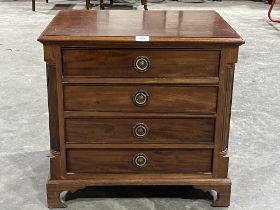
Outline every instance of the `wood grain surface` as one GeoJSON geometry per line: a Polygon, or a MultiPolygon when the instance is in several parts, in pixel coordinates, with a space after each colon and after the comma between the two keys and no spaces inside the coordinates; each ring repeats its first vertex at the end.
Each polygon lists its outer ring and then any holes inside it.
{"type": "Polygon", "coordinates": [[[244,43],[238,34],[223,19],[219,14],[214,11],[113,11],[98,11],[66,10],[60,12],[49,25],[39,38],[38,40],[42,42],[51,41],[69,41],[73,40],[80,41],[122,41],[135,41],[135,36],[150,36],[150,41],[155,41],[172,40],[177,41],[183,38],[184,41],[199,42],[213,39],[217,39],[220,43],[229,41],[238,45],[244,43]],[[162,16],[160,25],[158,16],[162,16]]]}
{"type": "Polygon", "coordinates": [[[245,42],[215,11],[98,11],[64,10],[57,15],[38,39],[44,46],[44,59],[48,63],[47,68],[51,145],[50,166],[50,178],[47,184],[48,203],[50,207],[65,207],[60,199],[60,192],[67,190],[74,191],[87,186],[104,185],[191,185],[205,191],[216,190],[218,199],[213,202],[212,206],[230,206],[231,181],[228,177],[228,145],[234,68],[238,55],[238,47],[245,42]],[[148,71],[139,73],[135,69],[135,61],[138,56],[146,56],[150,65],[148,71]],[[139,90],[148,94],[148,101],[142,106],[137,105],[132,99],[139,90]],[[143,138],[137,138],[133,132],[139,123],[148,129],[143,138]],[[135,158],[143,155],[148,163],[142,167],[136,166],[135,158]],[[141,42],[136,40],[137,36],[145,36],[146,41],[141,42]]]}
{"type": "Polygon", "coordinates": [[[215,119],[142,119],[135,118],[133,119],[66,119],[65,124],[66,142],[73,143],[124,143],[128,144],[139,143],[166,143],[170,144],[181,143],[214,143],[214,137],[215,119]],[[147,134],[142,138],[138,138],[133,135],[133,128],[140,123],[147,125],[147,134]]]}
{"type": "Polygon", "coordinates": [[[216,113],[217,87],[185,87],[163,86],[151,86],[147,85],[137,86],[115,86],[73,85],[64,85],[64,105],[66,111],[96,111],[105,112],[109,111],[120,112],[151,112],[156,113],[173,112],[191,112],[216,113]],[[133,102],[132,98],[138,90],[145,90],[149,95],[149,99],[146,105],[142,106],[136,106],[133,102]]]}
{"type": "Polygon", "coordinates": [[[162,150],[154,149],[67,149],[67,166],[68,172],[79,173],[152,173],[167,173],[171,172],[176,173],[201,172],[211,172],[212,162],[212,149],[191,150],[171,149],[160,149],[162,150]],[[136,167],[133,162],[133,158],[138,154],[145,154],[148,160],[147,166],[142,168],[136,167]]]}
{"type": "Polygon", "coordinates": [[[77,49],[67,49],[63,50],[63,72],[64,76],[80,76],[103,77],[140,77],[145,78],[149,77],[162,78],[173,78],[196,77],[218,77],[220,51],[216,50],[181,50],[135,49],[77,49]],[[134,67],[136,58],[140,56],[144,56],[148,58],[150,62],[150,68],[145,72],[137,72],[134,67]]]}

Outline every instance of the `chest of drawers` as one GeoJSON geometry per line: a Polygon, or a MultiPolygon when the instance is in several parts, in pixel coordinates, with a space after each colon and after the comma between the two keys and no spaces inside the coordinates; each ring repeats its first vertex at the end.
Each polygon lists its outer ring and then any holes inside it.
{"type": "Polygon", "coordinates": [[[205,191],[216,190],[219,199],[213,201],[212,206],[228,206],[230,201],[231,182],[228,176],[228,141],[232,90],[234,71],[234,65],[237,61],[238,48],[243,42],[239,35],[214,11],[62,11],[53,20],[39,38],[44,45],[44,58],[47,64],[47,72],[51,155],[50,156],[50,175],[47,184],[48,207],[64,207],[59,195],[63,191],[73,191],[88,186],[109,185],[190,185],[205,191]]]}

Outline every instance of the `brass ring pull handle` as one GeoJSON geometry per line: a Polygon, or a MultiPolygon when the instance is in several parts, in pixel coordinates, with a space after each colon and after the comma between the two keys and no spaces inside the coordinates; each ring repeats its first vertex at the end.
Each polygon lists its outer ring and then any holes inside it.
{"type": "Polygon", "coordinates": [[[150,66],[150,62],[148,58],[149,57],[144,56],[140,56],[136,58],[134,64],[135,69],[136,71],[141,73],[144,72],[148,71],[148,70],[150,66]]]}
{"type": "Polygon", "coordinates": [[[140,153],[136,155],[135,155],[133,159],[133,162],[136,167],[142,168],[146,166],[148,162],[148,159],[145,154],[141,153],[140,153]]]}
{"type": "Polygon", "coordinates": [[[148,133],[148,126],[145,124],[143,123],[140,123],[136,124],[133,128],[133,133],[134,137],[139,138],[144,138],[148,133]]]}
{"type": "Polygon", "coordinates": [[[134,104],[138,106],[142,106],[146,104],[147,103],[149,99],[149,95],[146,91],[142,90],[137,91],[134,95],[133,98],[133,100],[134,104]]]}

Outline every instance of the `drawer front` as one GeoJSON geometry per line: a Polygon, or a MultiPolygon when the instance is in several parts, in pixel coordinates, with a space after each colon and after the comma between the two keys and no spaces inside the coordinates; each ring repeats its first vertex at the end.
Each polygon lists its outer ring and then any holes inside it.
{"type": "Polygon", "coordinates": [[[69,149],[67,152],[67,168],[69,173],[164,173],[179,173],[202,172],[211,172],[212,168],[212,159],[213,153],[211,149],[199,149],[195,150],[187,149],[140,149],[69,149]]]}
{"type": "Polygon", "coordinates": [[[192,77],[218,77],[220,55],[220,51],[216,50],[207,50],[203,51],[197,50],[147,50],[139,49],[135,50],[131,49],[90,49],[65,49],[63,52],[63,72],[64,76],[79,76],[102,77],[167,77],[171,78],[192,77]]]}
{"type": "Polygon", "coordinates": [[[214,135],[215,119],[209,119],[204,119],[65,119],[66,142],[71,143],[214,143],[214,135]]]}
{"type": "Polygon", "coordinates": [[[217,87],[180,87],[158,86],[150,86],[146,85],[140,86],[90,86],[66,85],[64,88],[64,106],[66,111],[101,111],[124,112],[152,112],[156,113],[171,112],[196,112],[211,113],[216,112],[217,87]]]}

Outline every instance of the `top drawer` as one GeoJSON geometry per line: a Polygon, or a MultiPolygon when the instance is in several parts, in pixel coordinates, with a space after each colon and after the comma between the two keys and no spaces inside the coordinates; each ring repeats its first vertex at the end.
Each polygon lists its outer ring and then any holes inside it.
{"type": "Polygon", "coordinates": [[[101,77],[145,77],[164,78],[166,77],[171,78],[194,77],[218,77],[219,67],[220,51],[216,50],[193,50],[171,49],[100,49],[70,49],[63,49],[62,53],[63,59],[63,72],[64,76],[78,76],[101,77]]]}

